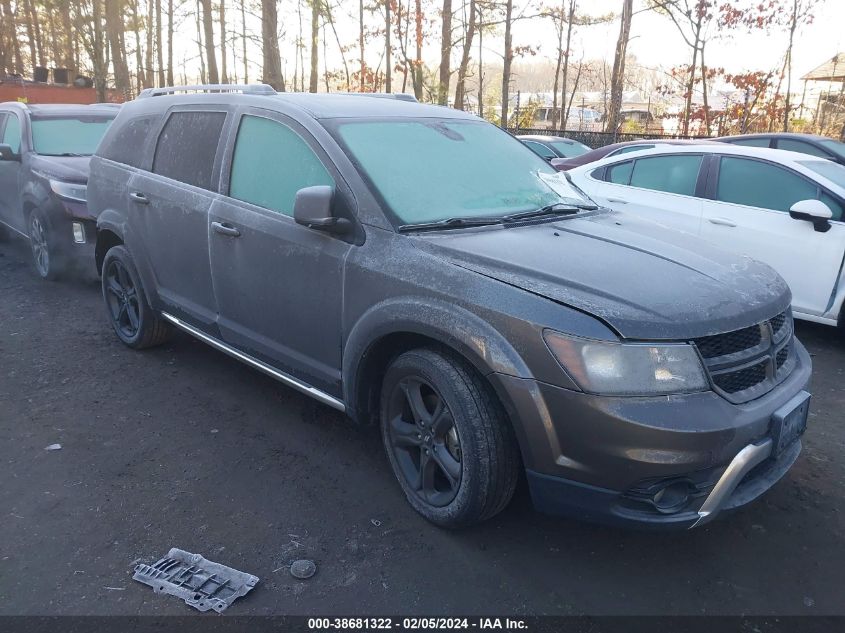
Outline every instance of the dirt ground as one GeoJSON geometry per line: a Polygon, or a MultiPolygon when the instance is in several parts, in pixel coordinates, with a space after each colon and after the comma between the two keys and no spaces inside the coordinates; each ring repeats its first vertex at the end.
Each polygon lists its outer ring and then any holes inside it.
{"type": "Polygon", "coordinates": [[[801,323],[796,330],[815,358],[814,401],[803,453],[787,477],[755,504],[696,531],[666,534],[623,531],[535,514],[523,489],[506,512],[477,528],[452,533],[431,526],[412,511],[393,479],[376,433],[349,425],[342,415],[183,335],[161,348],[139,353],[123,347],[109,329],[96,280],[47,284],[36,278],[23,242],[0,243],[0,614],[194,614],[177,598],[159,595],[130,579],[134,562],[152,562],[176,546],[261,577],[258,587],[226,611],[232,614],[746,614],[845,614],[843,509],[845,505],[845,388],[845,337],[833,329],[801,323]],[[296,580],[287,572],[291,560],[314,559],[319,570],[310,580],[296,580]],[[44,450],[56,442],[62,450],[44,450]]]}

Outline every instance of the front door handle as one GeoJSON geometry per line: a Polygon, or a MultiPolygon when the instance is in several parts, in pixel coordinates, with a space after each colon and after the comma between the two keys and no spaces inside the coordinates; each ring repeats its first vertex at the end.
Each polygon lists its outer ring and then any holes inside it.
{"type": "Polygon", "coordinates": [[[240,231],[236,228],[226,223],[216,222],[212,222],[212,224],[214,231],[220,234],[231,237],[238,237],[241,235],[240,231]]]}
{"type": "Polygon", "coordinates": [[[612,203],[627,204],[628,204],[628,201],[624,199],[618,198],[608,198],[608,202],[612,203]]]}
{"type": "Polygon", "coordinates": [[[713,224],[722,226],[731,227],[737,227],[736,223],[728,219],[724,218],[708,218],[708,221],[713,224]]]}
{"type": "Polygon", "coordinates": [[[128,194],[130,199],[135,203],[147,205],[151,201],[142,193],[133,191],[128,194]]]}

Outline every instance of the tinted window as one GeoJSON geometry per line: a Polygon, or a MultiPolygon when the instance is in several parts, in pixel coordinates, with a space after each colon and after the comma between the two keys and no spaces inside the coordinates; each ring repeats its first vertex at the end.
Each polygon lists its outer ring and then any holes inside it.
{"type": "Polygon", "coordinates": [[[818,142],[827,149],[831,151],[835,154],[841,159],[845,159],[845,143],[838,141],[825,139],[818,142]]]}
{"type": "Polygon", "coordinates": [[[245,115],[240,124],[232,162],[229,192],[230,196],[292,217],[296,192],[301,188],[319,185],[334,185],[333,180],[322,163],[303,139],[288,127],[266,118],[245,115]]]}
{"type": "Polygon", "coordinates": [[[226,114],[221,112],[174,112],[168,119],[158,139],[152,171],[181,182],[206,189],[212,189],[211,179],[216,151],[226,114]]]}
{"type": "Polygon", "coordinates": [[[7,119],[3,134],[2,143],[10,146],[13,152],[18,153],[20,152],[21,140],[21,128],[19,118],[14,114],[10,114],[7,119]]]}
{"type": "Polygon", "coordinates": [[[770,138],[749,138],[747,139],[742,139],[732,140],[728,141],[732,144],[737,145],[756,147],[770,147],[770,138]]]}
{"type": "Polygon", "coordinates": [[[629,185],[633,166],[633,161],[627,161],[625,162],[612,165],[607,168],[607,175],[605,180],[616,184],[629,185]]]}
{"type": "Polygon", "coordinates": [[[798,201],[817,198],[818,189],[815,184],[790,171],[770,163],[740,158],[722,157],[720,166],[716,200],[773,210],[786,211],[798,201]]]}
{"type": "Polygon", "coordinates": [[[523,141],[527,147],[543,158],[556,158],[558,157],[553,151],[542,144],[530,141],[523,141]]]}
{"type": "Polygon", "coordinates": [[[32,132],[33,150],[39,154],[49,156],[57,156],[70,155],[89,156],[94,153],[100,141],[113,120],[114,116],[85,116],[83,117],[71,117],[32,118],[31,122],[32,132]]]}
{"type": "Polygon", "coordinates": [[[799,164],[817,173],[845,189],[845,166],[826,160],[824,161],[812,160],[806,161],[799,161],[799,164]]]}
{"type": "Polygon", "coordinates": [[[672,155],[644,158],[635,160],[630,182],[631,186],[671,193],[691,196],[695,194],[695,189],[698,176],[703,157],[699,155],[672,155]]]}
{"type": "Polygon", "coordinates": [[[830,154],[819,148],[809,143],[792,139],[777,139],[777,148],[782,150],[798,152],[824,158],[830,158],[830,154]]]}
{"type": "Polygon", "coordinates": [[[117,124],[106,136],[97,154],[104,158],[135,167],[141,167],[144,156],[144,149],[146,141],[160,117],[158,115],[136,117],[125,122],[117,124]]]}
{"type": "Polygon", "coordinates": [[[827,193],[821,192],[823,193],[818,198],[827,205],[831,210],[833,214],[831,219],[838,221],[842,220],[845,213],[845,204],[827,193]]]}
{"type": "Polygon", "coordinates": [[[632,152],[645,150],[654,148],[656,146],[647,144],[645,145],[636,145],[624,147],[618,149],[607,155],[609,156],[614,156],[632,152]]]}
{"type": "Polygon", "coordinates": [[[550,141],[550,143],[563,157],[568,158],[579,156],[591,150],[590,148],[578,142],[561,140],[559,141],[550,141]]]}

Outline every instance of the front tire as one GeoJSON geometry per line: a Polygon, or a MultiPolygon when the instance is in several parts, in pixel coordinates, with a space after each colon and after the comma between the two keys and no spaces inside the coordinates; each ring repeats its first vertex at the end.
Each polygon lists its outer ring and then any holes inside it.
{"type": "Polygon", "coordinates": [[[404,353],[395,359],[388,368],[383,382],[380,414],[382,437],[392,468],[409,502],[417,512],[436,525],[449,528],[462,527],[483,521],[502,511],[512,498],[519,476],[519,453],[513,430],[501,405],[490,387],[476,371],[462,359],[441,350],[422,348],[404,353]]]}
{"type": "Polygon", "coordinates": [[[172,327],[158,315],[150,306],[132,257],[124,245],[111,247],[104,259],[101,274],[102,291],[110,322],[119,339],[128,346],[134,349],[142,349],[159,345],[167,341],[172,334],[172,327]]]}
{"type": "Polygon", "coordinates": [[[55,230],[47,215],[41,209],[34,209],[29,217],[28,226],[31,250],[36,271],[42,279],[53,281],[59,279],[65,271],[66,265],[64,255],[60,248],[55,230]]]}

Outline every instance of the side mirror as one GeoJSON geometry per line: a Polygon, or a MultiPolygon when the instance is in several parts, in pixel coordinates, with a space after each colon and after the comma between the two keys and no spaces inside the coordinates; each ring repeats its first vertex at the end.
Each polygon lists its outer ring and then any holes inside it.
{"type": "Polygon", "coordinates": [[[20,155],[16,153],[12,150],[11,146],[7,144],[0,144],[0,160],[5,161],[20,161],[20,155]]]}
{"type": "Polygon", "coordinates": [[[824,202],[814,199],[810,199],[796,202],[790,209],[789,213],[791,218],[798,220],[807,221],[813,223],[815,232],[827,232],[831,226],[829,221],[833,215],[832,211],[824,202]]]}
{"type": "Polygon", "coordinates": [[[332,215],[333,188],[329,186],[312,186],[298,190],[295,197],[294,208],[294,218],[297,223],[311,229],[323,231],[335,234],[342,234],[348,232],[352,225],[349,220],[332,215]]]}

